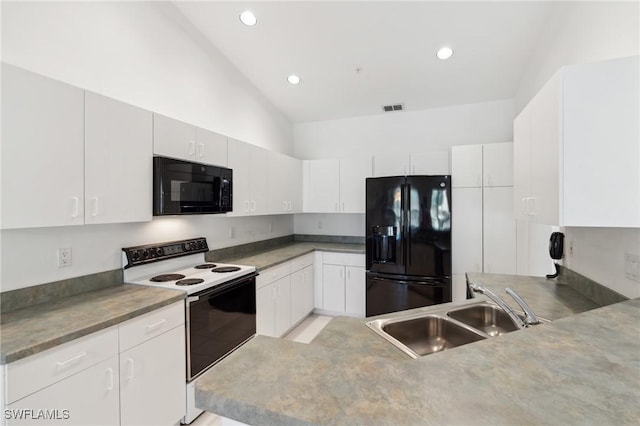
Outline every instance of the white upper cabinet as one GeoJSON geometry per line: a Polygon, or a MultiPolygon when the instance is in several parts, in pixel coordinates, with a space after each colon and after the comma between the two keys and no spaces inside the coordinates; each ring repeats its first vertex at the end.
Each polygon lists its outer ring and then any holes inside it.
{"type": "Polygon", "coordinates": [[[391,176],[402,176],[410,174],[410,157],[408,153],[387,153],[385,154],[375,155],[374,160],[374,177],[391,176]]]}
{"type": "Polygon", "coordinates": [[[84,223],[84,125],[84,94],[82,90],[3,63],[2,73],[2,228],[15,228],[78,225],[84,223]]]}
{"type": "Polygon", "coordinates": [[[372,165],[371,156],[363,159],[321,160],[307,160],[303,161],[304,173],[304,196],[305,204],[304,211],[314,213],[365,213],[365,179],[372,176],[372,165]]]}
{"type": "Polygon", "coordinates": [[[268,197],[267,193],[268,187],[267,181],[268,177],[268,151],[253,145],[243,142],[237,140],[229,139],[228,150],[228,167],[233,170],[233,212],[228,214],[234,216],[267,214],[268,210],[268,197]]]}
{"type": "Polygon", "coordinates": [[[444,150],[442,151],[436,151],[416,153],[410,153],[410,170],[412,175],[451,175],[449,156],[449,150],[444,150]]]}
{"type": "Polygon", "coordinates": [[[372,176],[372,164],[370,156],[363,159],[340,159],[340,213],[365,213],[366,198],[365,179],[372,176]]]}
{"type": "Polygon", "coordinates": [[[150,221],[152,217],[152,113],[135,107],[91,92],[85,93],[85,223],[106,223],[150,221]]]}
{"type": "Polygon", "coordinates": [[[513,142],[506,142],[504,143],[495,143],[482,145],[482,159],[483,187],[498,187],[513,186],[513,142]]]}
{"type": "Polygon", "coordinates": [[[339,160],[306,160],[303,164],[305,175],[305,207],[303,211],[317,213],[335,213],[339,212],[340,193],[340,164],[339,160]]]}
{"type": "Polygon", "coordinates": [[[288,214],[302,212],[302,161],[279,153],[270,151],[268,154],[268,189],[269,193],[268,206],[269,213],[278,214],[288,214]]]}
{"type": "Polygon", "coordinates": [[[483,182],[482,145],[465,145],[463,146],[453,146],[451,149],[451,164],[452,188],[481,188],[483,182]]]}
{"type": "Polygon", "coordinates": [[[223,135],[207,130],[200,128],[196,128],[195,161],[203,163],[221,166],[227,166],[228,162],[228,144],[227,137],[223,135]]]}
{"type": "Polygon", "coordinates": [[[153,150],[154,154],[179,159],[221,166],[227,166],[227,137],[159,114],[154,114],[154,135],[153,150]]]}
{"type": "Polygon", "coordinates": [[[523,110],[514,123],[515,146],[514,151],[515,190],[514,208],[522,216],[528,216],[533,223],[560,226],[622,227],[640,227],[640,162],[638,56],[594,63],[574,65],[562,68],[541,90],[523,110]]]}

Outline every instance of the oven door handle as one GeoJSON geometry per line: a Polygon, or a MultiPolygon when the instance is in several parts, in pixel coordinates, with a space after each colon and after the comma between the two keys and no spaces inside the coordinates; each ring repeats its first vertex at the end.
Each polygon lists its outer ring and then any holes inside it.
{"type": "Polygon", "coordinates": [[[199,300],[201,298],[198,296],[188,296],[187,299],[187,303],[191,303],[199,300]]]}

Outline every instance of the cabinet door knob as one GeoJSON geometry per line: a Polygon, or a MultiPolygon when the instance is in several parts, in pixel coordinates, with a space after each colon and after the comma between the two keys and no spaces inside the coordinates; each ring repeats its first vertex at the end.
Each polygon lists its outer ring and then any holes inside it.
{"type": "Polygon", "coordinates": [[[93,207],[92,211],[92,215],[93,217],[97,217],[99,213],[99,201],[98,197],[93,197],[92,200],[93,207]]]}
{"type": "Polygon", "coordinates": [[[72,216],[73,218],[77,218],[79,215],[79,205],[80,201],[79,197],[72,197],[73,205],[72,216]]]}
{"type": "Polygon", "coordinates": [[[108,368],[107,371],[107,385],[106,390],[108,391],[112,391],[114,388],[114,372],[112,368],[108,368]]]}

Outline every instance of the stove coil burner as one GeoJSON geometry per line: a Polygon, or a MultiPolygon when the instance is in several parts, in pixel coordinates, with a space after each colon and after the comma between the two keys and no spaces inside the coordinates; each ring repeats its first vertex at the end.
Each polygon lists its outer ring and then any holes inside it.
{"type": "Polygon", "coordinates": [[[199,284],[204,282],[204,280],[200,278],[192,278],[188,279],[183,279],[176,282],[176,285],[183,286],[187,286],[199,284]]]}
{"type": "Polygon", "coordinates": [[[197,269],[211,269],[216,267],[218,265],[211,263],[203,263],[205,264],[200,264],[195,266],[194,268],[197,269]]]}
{"type": "Polygon", "coordinates": [[[179,280],[185,278],[185,276],[181,274],[164,274],[156,276],[155,276],[150,279],[150,281],[155,282],[165,282],[179,280]]]}
{"type": "Polygon", "coordinates": [[[223,267],[219,267],[212,269],[212,272],[221,273],[226,273],[238,271],[242,268],[239,267],[231,266],[227,266],[223,267]]]}

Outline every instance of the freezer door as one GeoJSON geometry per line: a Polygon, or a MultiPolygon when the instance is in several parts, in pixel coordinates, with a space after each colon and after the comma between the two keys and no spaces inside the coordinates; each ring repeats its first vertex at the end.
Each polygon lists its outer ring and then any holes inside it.
{"type": "Polygon", "coordinates": [[[366,317],[443,303],[451,301],[451,283],[449,279],[428,279],[420,280],[398,279],[368,273],[366,284],[366,317]]]}
{"type": "Polygon", "coordinates": [[[405,245],[406,275],[412,276],[451,277],[451,193],[450,176],[444,175],[442,176],[407,176],[406,194],[405,245]]]}
{"type": "Polygon", "coordinates": [[[385,177],[381,178],[366,178],[366,270],[384,273],[399,274],[405,274],[404,249],[403,251],[405,218],[403,214],[404,202],[403,194],[405,190],[405,177],[385,177]]]}

